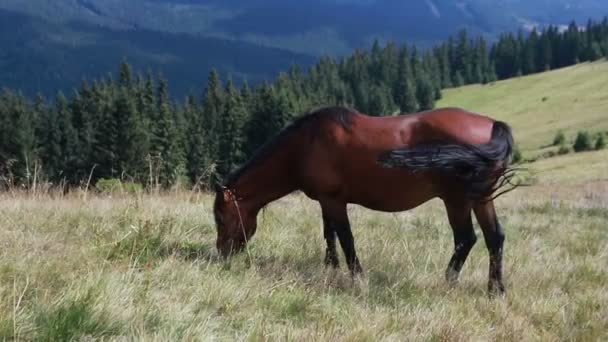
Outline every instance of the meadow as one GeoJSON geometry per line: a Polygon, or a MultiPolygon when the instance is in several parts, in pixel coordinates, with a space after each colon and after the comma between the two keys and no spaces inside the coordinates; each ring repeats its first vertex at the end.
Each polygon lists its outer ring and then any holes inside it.
{"type": "MultiPolygon", "coordinates": [[[[346,270],[342,253],[340,270],[326,269],[323,263],[325,249],[319,206],[298,192],[269,205],[259,216],[259,229],[245,252],[225,262],[217,257],[211,194],[183,191],[152,194],[73,192],[67,195],[51,192],[30,193],[17,189],[0,195],[0,340],[203,340],[226,340],[271,341],[275,340],[388,341],[418,340],[445,341],[606,341],[608,334],[608,149],[544,159],[525,165],[530,170],[532,186],[520,188],[496,200],[497,212],[506,232],[504,264],[506,297],[491,299],[487,295],[488,256],[478,225],[476,229],[479,239],[464,267],[459,284],[452,288],[444,281],[444,271],[453,250],[452,235],[442,203],[437,199],[410,211],[394,214],[375,212],[355,205],[348,208],[364,275],[354,282],[346,270]]],[[[569,95],[561,87],[536,91],[538,75],[494,84],[447,91],[443,103],[492,113],[513,124],[515,134],[528,154],[551,142],[555,129],[606,129],[606,116],[600,117],[605,94],[591,89],[582,80],[580,98],[591,103],[588,107],[567,101],[537,110],[569,95]],[[578,108],[579,120],[569,125],[553,118],[570,112],[568,105],[578,108]],[[529,103],[514,95],[517,81],[526,83],[529,103]],[[512,106],[501,100],[509,96],[512,106]]],[[[589,74],[608,67],[600,63],[571,68],[572,77],[585,68],[589,74]]],[[[544,78],[563,77],[562,70],[544,74],[544,78]]],[[[605,85],[595,78],[590,81],[596,88],[605,85]]]]}
{"type": "Polygon", "coordinates": [[[578,130],[587,129],[593,133],[608,132],[608,61],[599,61],[592,63],[583,63],[549,72],[520,77],[485,85],[473,85],[445,90],[442,99],[438,102],[437,107],[458,106],[503,120],[512,126],[515,139],[525,155],[534,156],[547,149],[551,144],[556,133],[561,129],[572,143],[578,130]]]}

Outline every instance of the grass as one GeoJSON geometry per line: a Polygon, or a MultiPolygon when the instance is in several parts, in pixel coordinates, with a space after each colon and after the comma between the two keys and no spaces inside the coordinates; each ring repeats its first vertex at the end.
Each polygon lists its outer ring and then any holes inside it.
{"type": "Polygon", "coordinates": [[[511,79],[486,85],[474,85],[445,90],[443,99],[438,103],[438,107],[458,106],[505,121],[512,125],[516,141],[527,155],[537,154],[553,142],[553,139],[559,130],[563,130],[571,146],[578,130],[587,129],[594,133],[608,130],[608,62],[601,61],[593,63],[583,63],[570,67],[549,72],[511,79]]]}
{"type": "Polygon", "coordinates": [[[607,151],[571,155],[540,161],[530,165],[538,172],[536,185],[513,192],[498,200],[498,213],[506,230],[505,273],[508,295],[505,299],[490,300],[486,293],[488,258],[482,238],[475,247],[463,271],[460,283],[453,289],[444,282],[443,273],[452,252],[452,236],[442,204],[435,200],[411,211],[395,214],[378,213],[353,205],[349,210],[365,278],[352,282],[343,265],[337,273],[323,267],[324,248],[319,207],[299,193],[276,202],[259,216],[260,228],[250,246],[250,257],[245,253],[225,262],[216,258],[211,196],[185,193],[138,197],[62,196],[15,194],[0,194],[0,340],[142,339],[147,340],[417,340],[457,341],[464,340],[563,340],[598,341],[608,339],[608,268],[608,181],[597,179],[606,168],[607,151]],[[581,163],[598,168],[598,172],[586,172],[581,163]]]}
{"type": "Polygon", "coordinates": [[[608,181],[608,150],[605,149],[600,151],[576,153],[544,159],[528,165],[526,165],[542,184],[556,184],[560,185],[581,183],[581,180],[588,179],[601,180],[608,181]]]}

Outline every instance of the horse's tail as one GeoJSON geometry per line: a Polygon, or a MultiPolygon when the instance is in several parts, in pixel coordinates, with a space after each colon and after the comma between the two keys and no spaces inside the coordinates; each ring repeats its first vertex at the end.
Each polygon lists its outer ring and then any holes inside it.
{"type": "Polygon", "coordinates": [[[422,144],[405,148],[389,151],[381,156],[379,160],[385,167],[396,167],[405,168],[415,172],[427,170],[440,172],[445,175],[453,177],[464,185],[464,189],[468,197],[477,200],[492,200],[506,192],[512,190],[516,185],[511,182],[516,170],[509,166],[511,162],[514,144],[510,127],[505,122],[495,121],[493,125],[492,136],[489,143],[481,145],[446,143],[442,142],[422,144]],[[513,186],[509,189],[493,196],[495,192],[509,183],[513,186]]]}

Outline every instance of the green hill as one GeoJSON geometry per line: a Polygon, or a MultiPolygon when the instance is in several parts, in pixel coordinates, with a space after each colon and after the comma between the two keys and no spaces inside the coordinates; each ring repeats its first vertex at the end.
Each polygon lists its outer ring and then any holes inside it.
{"type": "Polygon", "coordinates": [[[534,156],[549,148],[556,133],[560,130],[564,131],[570,144],[573,141],[577,131],[584,129],[594,133],[608,130],[608,62],[585,63],[570,67],[534,75],[507,80],[485,85],[474,85],[445,90],[442,99],[436,106],[440,107],[457,106],[508,122],[513,128],[516,141],[526,156],[534,156]]]}

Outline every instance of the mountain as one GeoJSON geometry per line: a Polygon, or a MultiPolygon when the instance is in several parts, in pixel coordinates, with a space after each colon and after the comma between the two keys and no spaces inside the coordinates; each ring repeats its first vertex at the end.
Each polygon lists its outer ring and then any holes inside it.
{"type": "Polygon", "coordinates": [[[246,78],[252,82],[273,78],[279,70],[285,70],[292,62],[306,66],[322,55],[344,55],[359,47],[369,47],[374,39],[413,43],[427,47],[464,27],[473,34],[482,34],[491,39],[501,32],[550,24],[565,25],[575,18],[582,26],[590,18],[600,19],[608,13],[608,2],[603,0],[356,0],[39,0],[0,0],[0,47],[0,86],[16,87],[30,93],[35,89],[49,90],[69,88],[82,77],[96,77],[115,70],[119,61],[126,59],[141,70],[163,71],[180,94],[203,83],[206,74],[213,65],[224,74],[230,73],[236,78],[246,78]]]}
{"type": "Polygon", "coordinates": [[[101,0],[1,0],[0,8],[21,12],[58,22],[82,21],[116,29],[141,28],[155,31],[193,33],[222,38],[227,38],[319,56],[325,54],[346,54],[356,47],[369,46],[373,39],[407,41],[420,44],[428,43],[443,39],[461,28],[491,36],[503,31],[536,25],[555,24],[567,24],[574,19],[583,23],[589,18],[599,19],[608,13],[608,2],[600,0],[427,0],[231,0],[101,0]]]}
{"type": "Polygon", "coordinates": [[[116,71],[120,63],[125,60],[134,66],[135,70],[159,74],[168,79],[172,94],[181,97],[189,93],[200,94],[209,72],[213,67],[226,77],[230,76],[239,82],[244,80],[253,83],[271,79],[280,72],[295,64],[307,66],[315,62],[315,58],[278,49],[265,47],[245,42],[177,33],[160,32],[141,29],[125,29],[121,30],[80,22],[59,23],[46,21],[26,15],[0,10],[0,88],[17,89],[30,96],[40,92],[50,97],[60,90],[68,93],[84,79],[98,79],[116,71]]]}

